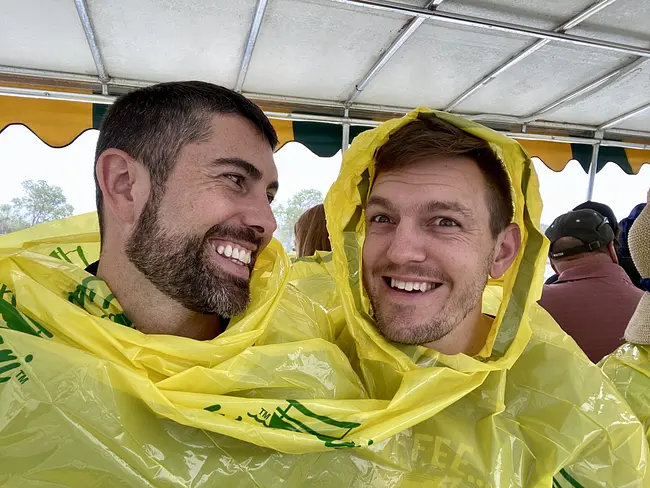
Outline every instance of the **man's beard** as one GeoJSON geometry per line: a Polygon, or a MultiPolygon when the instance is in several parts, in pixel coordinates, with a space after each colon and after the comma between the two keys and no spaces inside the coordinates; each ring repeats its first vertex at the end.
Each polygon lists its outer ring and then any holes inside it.
{"type": "MultiPolygon", "coordinates": [[[[381,304],[377,294],[368,286],[364,276],[364,285],[370,299],[377,329],[387,339],[394,342],[413,345],[421,345],[440,340],[456,328],[476,307],[481,300],[486,286],[492,261],[491,254],[483,265],[475,274],[474,279],[467,279],[459,290],[452,288],[449,292],[449,296],[435,316],[428,317],[417,323],[412,322],[410,318],[419,305],[393,305],[381,304]]],[[[453,286],[453,282],[445,275],[435,272],[424,272],[418,265],[408,269],[402,266],[400,272],[420,276],[427,276],[430,281],[438,281],[448,286],[453,286]]],[[[390,274],[390,269],[395,267],[382,268],[382,275],[390,274]]],[[[434,290],[426,293],[437,293],[434,290]]]]}
{"type": "MultiPolygon", "coordinates": [[[[251,243],[259,247],[261,240],[251,228],[236,228],[218,224],[211,228],[204,236],[190,235],[170,235],[161,225],[158,215],[158,199],[152,194],[127,242],[125,251],[128,258],[134,265],[157,289],[189,310],[202,314],[232,317],[241,313],[245,310],[250,300],[250,291],[249,280],[228,273],[217,268],[210,263],[210,253],[215,252],[207,239],[216,237],[226,240],[237,240],[251,243]]],[[[254,259],[248,267],[252,270],[254,259]]]]}

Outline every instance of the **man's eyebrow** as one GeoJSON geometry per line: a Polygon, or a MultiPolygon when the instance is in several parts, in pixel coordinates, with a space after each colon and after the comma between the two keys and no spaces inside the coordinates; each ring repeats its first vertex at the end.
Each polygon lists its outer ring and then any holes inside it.
{"type": "Polygon", "coordinates": [[[255,180],[259,180],[262,178],[262,174],[260,170],[252,164],[240,158],[216,158],[212,163],[213,166],[233,166],[238,168],[245,172],[251,179],[255,180]]]}
{"type": "Polygon", "coordinates": [[[395,211],[395,207],[390,200],[384,197],[373,195],[375,196],[370,196],[366,203],[366,207],[374,205],[383,207],[390,211],[395,211]]]}
{"type": "MultiPolygon", "coordinates": [[[[442,211],[453,212],[473,219],[475,216],[473,211],[468,207],[459,202],[453,201],[429,201],[418,206],[418,211],[425,213],[433,213],[442,211]]],[[[366,203],[366,207],[373,205],[379,206],[393,212],[396,210],[395,205],[387,198],[375,195],[370,197],[366,203]]]]}
{"type": "Polygon", "coordinates": [[[470,208],[459,202],[453,201],[430,201],[423,204],[418,209],[424,213],[433,213],[441,211],[453,212],[464,216],[468,218],[474,218],[475,214],[470,208]]]}
{"type": "Polygon", "coordinates": [[[279,188],[279,182],[277,181],[273,181],[267,186],[267,190],[272,190],[277,191],[279,188]]]}

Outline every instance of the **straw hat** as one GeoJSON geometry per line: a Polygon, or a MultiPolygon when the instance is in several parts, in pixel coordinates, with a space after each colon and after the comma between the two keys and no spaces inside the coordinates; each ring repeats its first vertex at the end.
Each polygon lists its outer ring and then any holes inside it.
{"type": "Polygon", "coordinates": [[[649,202],[634,223],[629,232],[628,241],[630,252],[635,265],[641,276],[641,287],[646,291],[638,305],[636,310],[629,323],[625,333],[625,338],[628,342],[645,345],[650,345],[650,202],[649,202]]]}

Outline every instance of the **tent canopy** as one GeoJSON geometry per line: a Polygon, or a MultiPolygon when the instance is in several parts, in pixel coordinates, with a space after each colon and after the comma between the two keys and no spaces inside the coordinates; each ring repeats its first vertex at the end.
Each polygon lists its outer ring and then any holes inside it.
{"type": "Polygon", "coordinates": [[[516,138],[554,170],[561,170],[569,159],[578,159],[586,171],[599,169],[612,160],[629,173],[637,173],[643,163],[650,162],[650,39],[646,30],[650,17],[650,2],[643,0],[404,0],[400,3],[376,0],[230,0],[156,2],[152,0],[27,0],[5,2],[0,24],[0,96],[0,122],[0,130],[10,123],[24,123],[51,145],[66,145],[85,129],[96,127],[104,106],[125,91],[156,82],[184,79],[201,79],[234,88],[258,102],[276,123],[283,140],[300,140],[319,155],[331,155],[364,128],[422,105],[467,115],[516,138]],[[55,138],[45,128],[51,113],[58,113],[59,134],[55,138]]]}

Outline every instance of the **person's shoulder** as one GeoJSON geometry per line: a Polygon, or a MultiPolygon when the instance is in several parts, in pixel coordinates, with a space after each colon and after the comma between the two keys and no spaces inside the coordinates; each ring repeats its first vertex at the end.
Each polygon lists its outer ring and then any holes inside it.
{"type": "Polygon", "coordinates": [[[547,284],[543,285],[542,289],[542,293],[540,297],[539,303],[542,307],[546,306],[550,304],[551,305],[559,299],[567,298],[566,297],[567,292],[570,292],[570,287],[567,291],[567,283],[559,282],[555,282],[551,284],[547,284]]]}
{"type": "Polygon", "coordinates": [[[578,371],[594,371],[598,369],[587,357],[574,341],[558,324],[549,311],[544,308],[543,303],[535,303],[530,306],[527,315],[527,321],[532,332],[529,342],[515,366],[529,370],[541,370],[546,375],[566,376],[568,370],[574,367],[578,371]]]}

